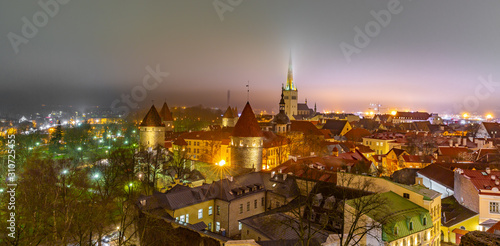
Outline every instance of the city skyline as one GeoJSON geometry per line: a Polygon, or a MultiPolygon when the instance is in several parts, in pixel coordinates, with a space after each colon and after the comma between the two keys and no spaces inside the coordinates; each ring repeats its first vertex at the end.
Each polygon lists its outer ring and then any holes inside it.
{"type": "Polygon", "coordinates": [[[496,70],[499,64],[493,51],[500,40],[500,34],[495,27],[499,3],[492,1],[477,3],[450,1],[439,2],[425,1],[380,1],[367,3],[353,2],[327,2],[305,3],[298,1],[277,1],[272,3],[261,1],[234,1],[232,7],[223,1],[200,3],[189,2],[175,3],[84,3],[58,0],[56,9],[51,0],[18,4],[6,3],[0,12],[3,20],[0,29],[4,38],[0,45],[2,55],[0,59],[1,111],[28,109],[44,104],[57,104],[81,106],[99,105],[108,108],[124,94],[130,94],[154,70],[168,73],[154,90],[146,90],[147,96],[137,104],[141,108],[148,108],[152,100],[159,103],[165,100],[171,105],[187,106],[200,105],[223,108],[227,107],[227,90],[231,91],[231,105],[242,108],[247,98],[247,84],[250,80],[250,100],[255,109],[277,112],[281,85],[286,82],[288,61],[291,51],[293,58],[295,83],[299,91],[299,103],[307,99],[311,108],[317,102],[318,111],[338,111],[353,112],[366,111],[371,103],[379,103],[390,109],[451,113],[498,114],[498,74],[496,70]],[[31,36],[22,34],[27,22],[38,30],[31,36]],[[34,21],[45,21],[40,13],[48,17],[46,22],[35,26],[34,21]]]}

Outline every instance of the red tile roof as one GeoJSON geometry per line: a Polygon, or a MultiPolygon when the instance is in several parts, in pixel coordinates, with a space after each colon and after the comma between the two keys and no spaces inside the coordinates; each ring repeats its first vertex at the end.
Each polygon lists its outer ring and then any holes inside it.
{"type": "Polygon", "coordinates": [[[405,119],[418,120],[427,120],[430,116],[430,114],[425,112],[401,112],[399,110],[393,118],[405,119]]]}
{"type": "Polygon", "coordinates": [[[161,111],[160,112],[160,117],[161,117],[163,121],[174,121],[174,120],[168,106],[165,101],[162,107],[161,111]]]}
{"type": "Polygon", "coordinates": [[[371,135],[370,131],[367,130],[362,128],[354,128],[349,131],[344,135],[347,139],[348,140],[353,141],[362,142],[362,138],[367,136],[371,135]]]}
{"type": "Polygon", "coordinates": [[[292,120],[291,123],[291,131],[296,131],[301,132],[307,135],[324,135],[312,122],[308,121],[300,121],[292,120]]]}
{"type": "Polygon", "coordinates": [[[152,105],[152,106],[142,121],[140,125],[140,126],[159,127],[164,126],[164,124],[163,124],[160,116],[154,105],[152,105]]]}
{"type": "Polygon", "coordinates": [[[454,174],[452,170],[443,167],[438,164],[432,164],[418,171],[417,173],[422,175],[453,190],[454,188],[454,174]]]}
{"type": "Polygon", "coordinates": [[[223,118],[234,118],[233,111],[229,105],[223,116],[223,118]]]}
{"type": "Polygon", "coordinates": [[[496,194],[490,193],[487,191],[483,191],[486,190],[491,190],[494,188],[500,189],[500,185],[496,185],[495,182],[496,179],[500,179],[500,171],[491,171],[489,175],[487,172],[483,170],[461,170],[463,171],[462,175],[466,176],[472,183],[478,191],[482,190],[484,190],[479,193],[483,194],[500,195],[497,191],[496,194]],[[492,178],[494,177],[491,177],[495,175],[495,180],[494,180],[492,178]]]}
{"type": "Polygon", "coordinates": [[[180,137],[176,139],[173,143],[175,145],[182,146],[186,146],[187,144],[185,140],[182,138],[180,137]]]}
{"type": "Polygon", "coordinates": [[[262,137],[263,135],[262,131],[260,127],[253,111],[248,101],[241,114],[241,115],[236,124],[232,135],[238,137],[262,137]]]}
{"type": "Polygon", "coordinates": [[[455,147],[443,146],[439,146],[439,151],[442,156],[458,157],[460,153],[466,153],[469,151],[468,148],[464,147],[455,147]]]}

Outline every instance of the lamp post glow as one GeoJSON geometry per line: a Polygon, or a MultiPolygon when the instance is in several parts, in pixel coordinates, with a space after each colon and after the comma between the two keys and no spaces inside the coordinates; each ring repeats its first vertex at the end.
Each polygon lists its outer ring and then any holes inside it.
{"type": "Polygon", "coordinates": [[[221,167],[225,165],[226,164],[225,160],[222,160],[218,163],[215,164],[221,167]]]}
{"type": "Polygon", "coordinates": [[[487,120],[491,120],[493,118],[492,114],[487,114],[486,117],[487,120]]]}
{"type": "Polygon", "coordinates": [[[397,113],[397,111],[393,110],[395,111],[391,111],[391,115],[395,116],[397,113]]]}
{"type": "Polygon", "coordinates": [[[469,117],[468,113],[465,113],[462,115],[464,119],[469,117]]]}

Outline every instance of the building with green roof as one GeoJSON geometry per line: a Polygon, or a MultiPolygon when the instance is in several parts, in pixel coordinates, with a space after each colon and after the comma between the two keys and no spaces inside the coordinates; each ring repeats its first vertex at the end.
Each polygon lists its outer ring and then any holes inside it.
{"type": "MultiPolygon", "coordinates": [[[[358,221],[365,223],[362,227],[368,228],[372,228],[371,232],[365,234],[359,242],[360,245],[388,245],[392,246],[407,245],[428,245],[432,243],[431,233],[433,226],[431,215],[428,210],[393,192],[389,191],[384,193],[375,194],[369,196],[379,196],[378,201],[384,201],[373,209],[367,209],[365,214],[362,210],[363,218],[358,221]],[[370,226],[377,223],[378,227],[370,226]]],[[[346,201],[346,210],[355,211],[358,206],[357,199],[367,199],[363,197],[346,201]]],[[[353,219],[345,217],[346,224],[353,219]]],[[[345,213],[345,216],[352,216],[352,213],[345,213]]],[[[350,229],[349,224],[344,227],[350,229]]]]}

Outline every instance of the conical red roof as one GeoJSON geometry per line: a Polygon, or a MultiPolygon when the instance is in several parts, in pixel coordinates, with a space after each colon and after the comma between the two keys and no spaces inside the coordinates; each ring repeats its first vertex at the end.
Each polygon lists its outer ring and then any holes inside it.
{"type": "Polygon", "coordinates": [[[154,105],[153,104],[149,111],[144,118],[141,123],[140,126],[146,126],[157,127],[164,126],[164,124],[163,124],[160,116],[154,105]]]}
{"type": "Polygon", "coordinates": [[[263,135],[262,131],[255,117],[255,115],[248,101],[243,110],[240,117],[237,122],[234,128],[233,133],[232,135],[238,137],[262,137],[263,135]]]}
{"type": "Polygon", "coordinates": [[[233,113],[233,112],[230,106],[229,105],[226,111],[223,116],[223,118],[234,118],[233,113]]]}
{"type": "Polygon", "coordinates": [[[174,121],[171,113],[168,106],[165,101],[162,107],[161,111],[160,112],[160,117],[161,117],[163,121],[174,121]]]}

